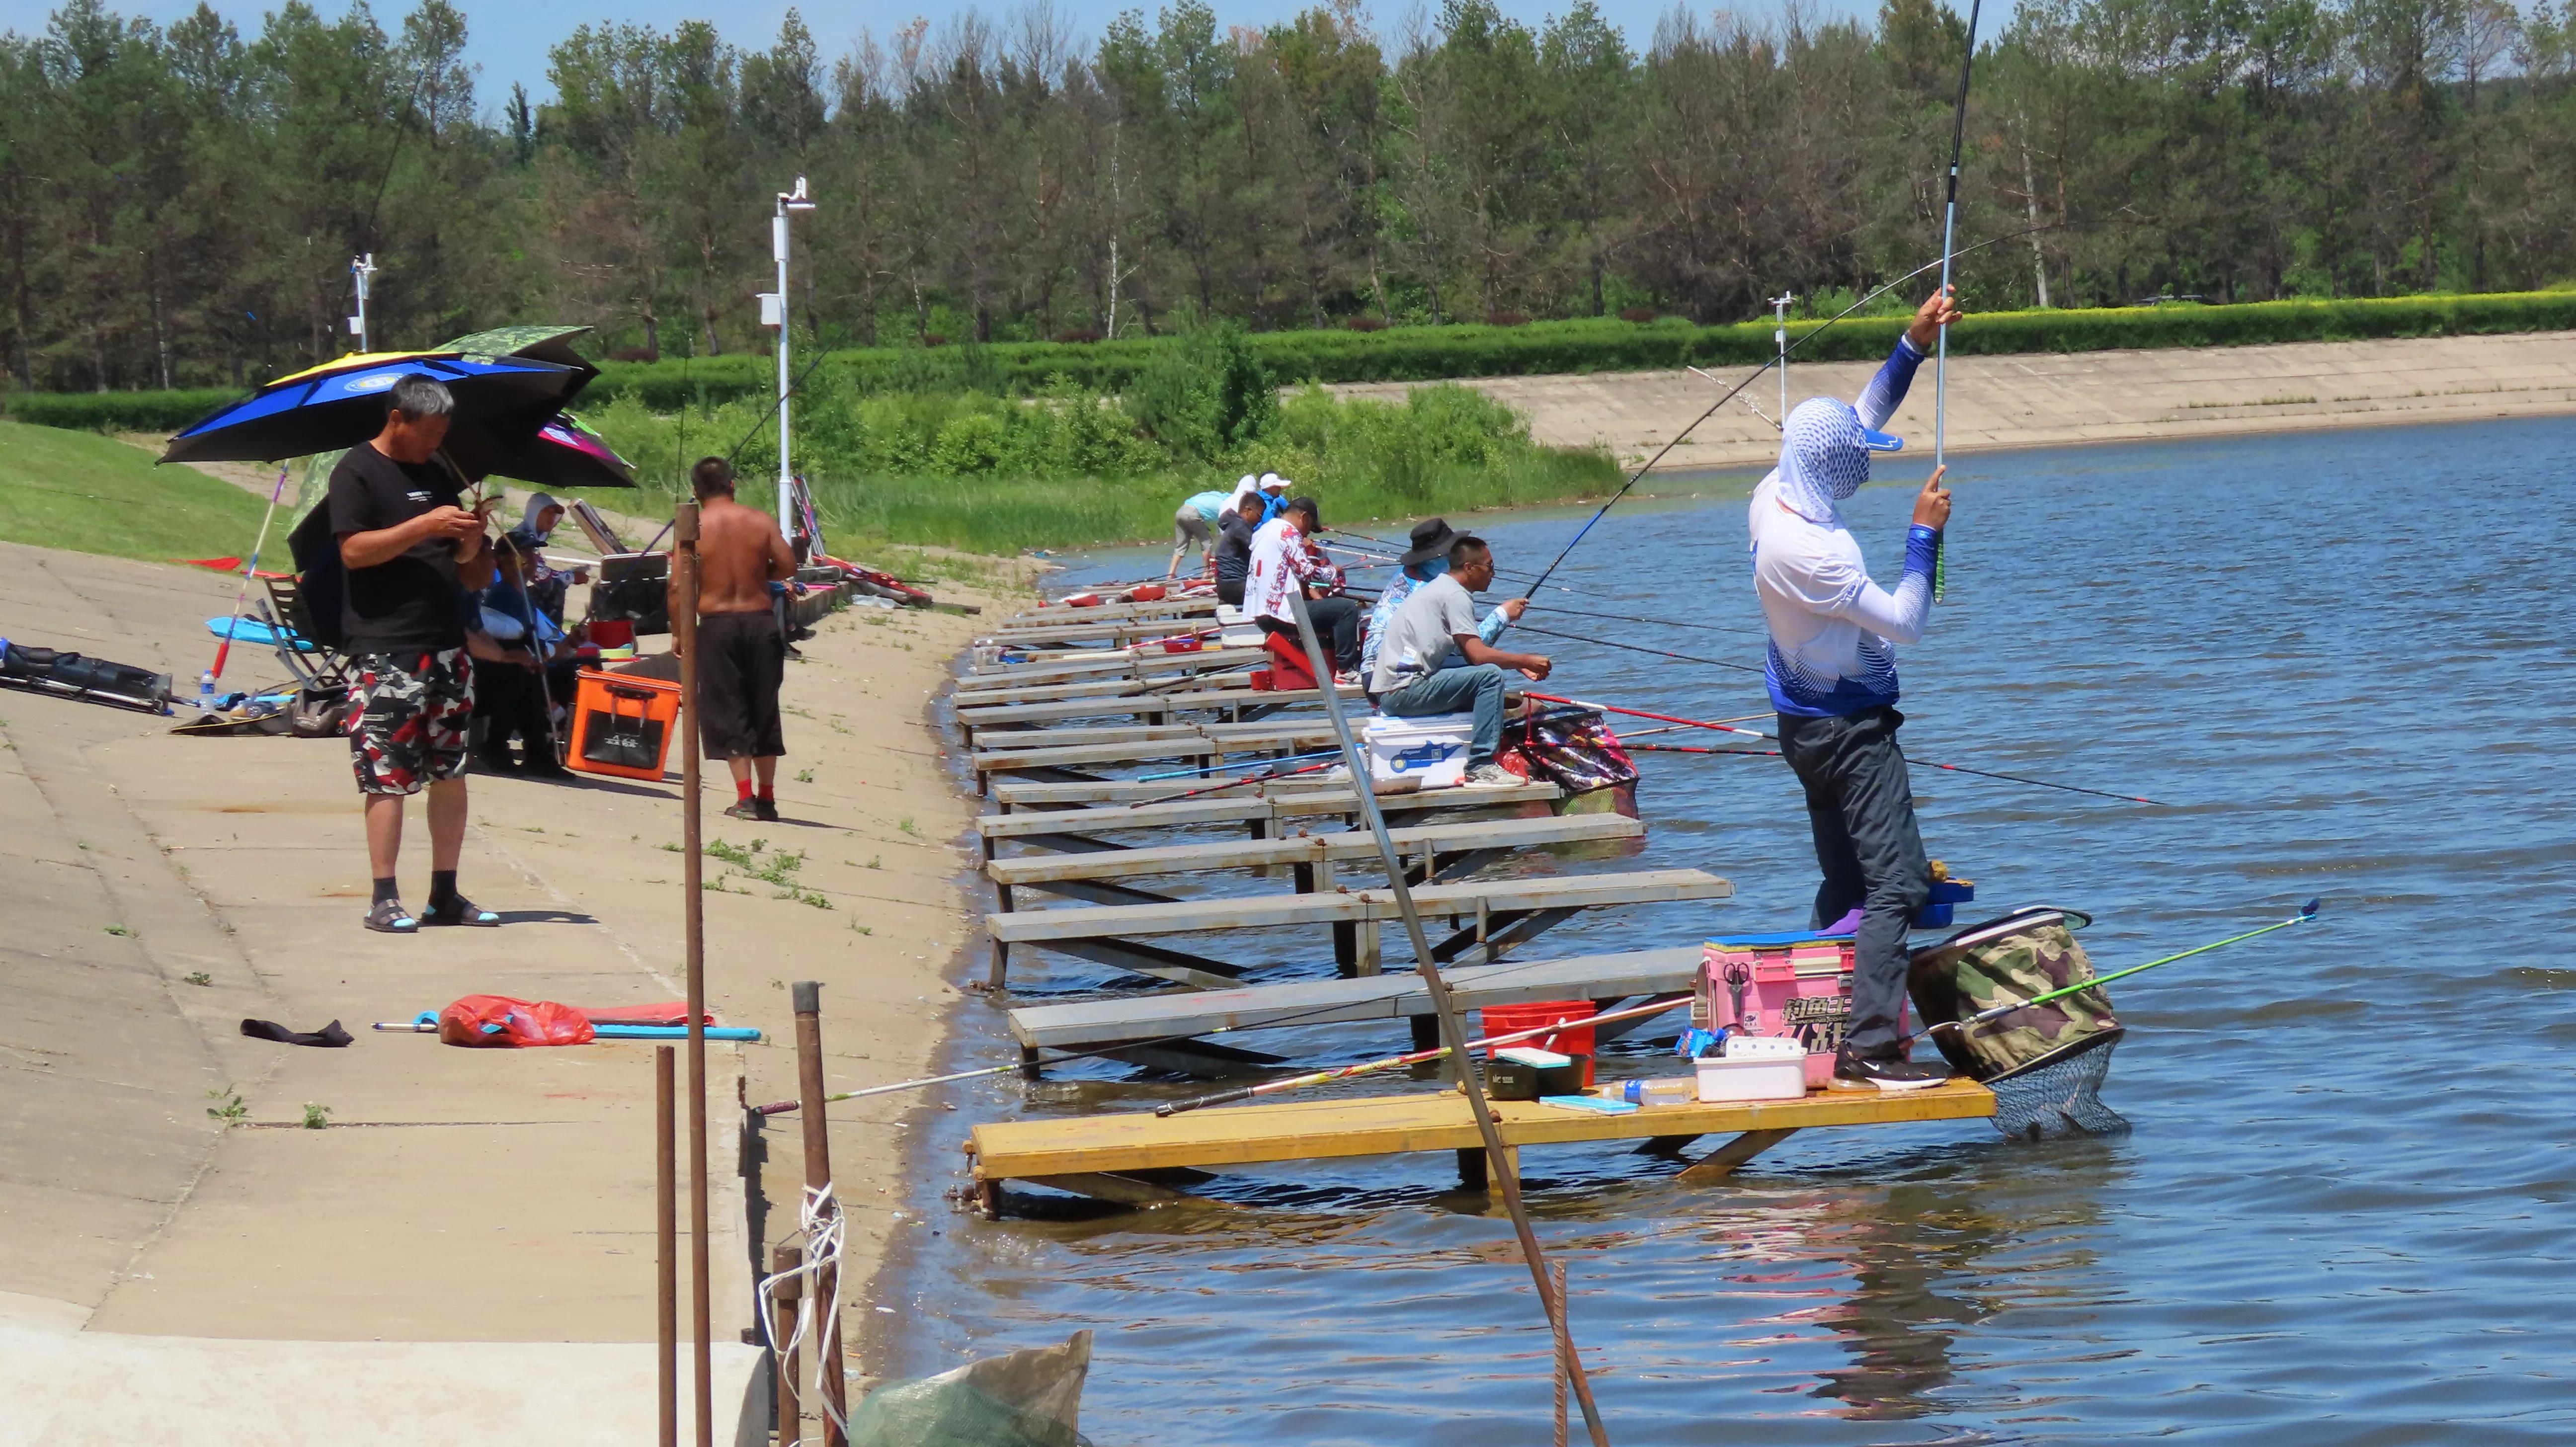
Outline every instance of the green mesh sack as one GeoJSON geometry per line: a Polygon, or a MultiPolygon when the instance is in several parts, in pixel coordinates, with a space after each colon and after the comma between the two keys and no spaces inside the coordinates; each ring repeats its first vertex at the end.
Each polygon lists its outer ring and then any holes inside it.
{"type": "Polygon", "coordinates": [[[877,1388],[852,1410],[848,1424],[849,1447],[1088,1447],[1076,1426],[1080,1396],[1087,1372],[1091,1334],[1083,1330],[1057,1346],[1025,1350],[976,1361],[938,1375],[900,1380],[877,1388]]]}

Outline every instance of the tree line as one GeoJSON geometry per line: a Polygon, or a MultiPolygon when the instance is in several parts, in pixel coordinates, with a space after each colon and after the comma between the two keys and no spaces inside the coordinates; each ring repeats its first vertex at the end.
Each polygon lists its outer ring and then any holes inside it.
{"type": "MultiPolygon", "coordinates": [[[[765,49],[734,45],[712,23],[583,25],[549,51],[550,98],[478,95],[458,8],[422,0],[389,32],[360,4],[334,19],[289,0],[251,36],[204,6],[167,27],[73,0],[37,35],[0,35],[0,265],[8,289],[0,363],[13,387],[60,390],[241,384],[345,350],[353,254],[377,257],[372,318],[379,345],[417,345],[506,320],[588,322],[612,354],[637,359],[760,351],[774,193],[807,175],[818,209],[796,221],[790,324],[832,346],[1145,336],[1221,317],[1258,329],[1677,314],[1706,322],[1838,303],[1936,257],[1966,19],[1935,0],[1886,0],[1873,23],[1670,11],[1641,42],[1579,0],[1535,27],[1464,0],[1382,33],[1354,0],[1330,0],[1271,27],[1226,26],[1204,0],[1119,16],[1097,39],[1078,39],[1047,2],[914,24],[827,58],[795,12],[765,49]]],[[[2576,275],[2576,27],[2551,6],[2496,0],[2028,0],[2002,33],[1978,36],[1961,193],[1962,284],[1976,307],[2101,305],[2166,294],[2233,300],[2541,287],[2576,275]]]]}

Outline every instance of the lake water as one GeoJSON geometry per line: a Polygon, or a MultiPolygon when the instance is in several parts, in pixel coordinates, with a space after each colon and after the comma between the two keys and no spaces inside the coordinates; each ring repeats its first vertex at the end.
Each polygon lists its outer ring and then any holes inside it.
{"type": "MultiPolygon", "coordinates": [[[[2322,894],[2322,919],[2111,987],[2128,1027],[2104,1094],[2136,1127],[2118,1138],[2017,1145],[1982,1123],[1805,1132],[1714,1189],[1676,1185],[1671,1164],[1604,1146],[1524,1153],[1541,1239],[1572,1273],[1572,1322],[1618,1444],[2096,1443],[2145,1439],[2340,1444],[2562,1442],[2576,1438],[2576,1076],[2576,806],[2565,748],[2576,689],[2566,636],[2575,420],[1972,456],[1959,468],[1948,602],[1901,661],[1910,754],[2164,799],[2148,808],[1917,769],[1917,801],[1930,851],[1979,884],[1978,915],[2042,901],[2094,912],[2085,943],[2103,971],[2270,922],[2322,894]]],[[[1096,1329],[1084,1430],[1101,1444],[1541,1443],[1550,1428],[1549,1339],[1498,1204],[1457,1193],[1446,1156],[1285,1167],[1226,1178],[1219,1204],[1124,1214],[1074,1207],[990,1223],[940,1206],[966,1122],[1029,1113],[1138,1108],[1181,1089],[1111,1065],[960,1089],[934,1117],[903,1322],[876,1344],[905,1373],[1096,1329]]],[[[1653,832],[1632,860],[1540,860],[1529,868],[1704,867],[1735,882],[1731,902],[1625,910],[1547,935],[1541,955],[1694,942],[1716,929],[1801,927],[1815,876],[1797,789],[1778,759],[1644,754],[1639,805],[1653,832]]],[[[1671,627],[1565,619],[1548,626],[1758,666],[1740,478],[1696,498],[1617,509],[1560,572],[1568,607],[1675,619],[1671,627]]],[[[1698,718],[1762,713],[1758,675],[1546,639],[1568,692],[1698,718]]],[[[1882,577],[1892,577],[1920,461],[1895,461],[1847,510],[1882,577]]],[[[1508,568],[1540,565],[1580,523],[1581,511],[1476,520],[1508,568]]],[[[1404,1034],[1339,1028],[1249,1042],[1333,1062],[1404,1049],[1404,1034]]],[[[1030,952],[1013,961],[1032,993],[1098,989],[1097,968],[1030,952]]],[[[961,1065],[1000,1061],[999,1011],[973,1005],[952,1053],[961,1065]]],[[[1268,976],[1316,973],[1317,941],[1281,940],[1268,976]]],[[[1138,553],[1091,564],[1134,577],[1138,553]]],[[[1622,1073],[1669,1073],[1641,1050],[1622,1073]]]]}

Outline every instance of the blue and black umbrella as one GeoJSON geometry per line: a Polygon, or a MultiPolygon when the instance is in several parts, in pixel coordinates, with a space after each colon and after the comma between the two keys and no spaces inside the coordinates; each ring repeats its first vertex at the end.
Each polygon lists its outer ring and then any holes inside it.
{"type": "Polygon", "coordinates": [[[530,447],[538,432],[589,378],[589,371],[529,357],[479,356],[444,351],[353,355],[269,383],[251,397],[223,408],[172,437],[161,461],[272,461],[348,448],[376,436],[385,423],[387,392],[404,376],[419,372],[447,385],[456,406],[443,451],[468,479],[479,479],[500,470],[530,447]]]}

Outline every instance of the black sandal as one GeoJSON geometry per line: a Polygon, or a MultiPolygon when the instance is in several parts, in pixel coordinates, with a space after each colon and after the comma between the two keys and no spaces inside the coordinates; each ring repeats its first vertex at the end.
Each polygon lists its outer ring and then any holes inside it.
{"type": "Polygon", "coordinates": [[[399,934],[416,933],[421,923],[397,900],[382,900],[374,903],[361,920],[369,931],[399,934]]]}
{"type": "Polygon", "coordinates": [[[418,921],[422,925],[443,926],[497,927],[501,922],[499,914],[478,908],[460,894],[441,904],[435,905],[418,921]]]}

